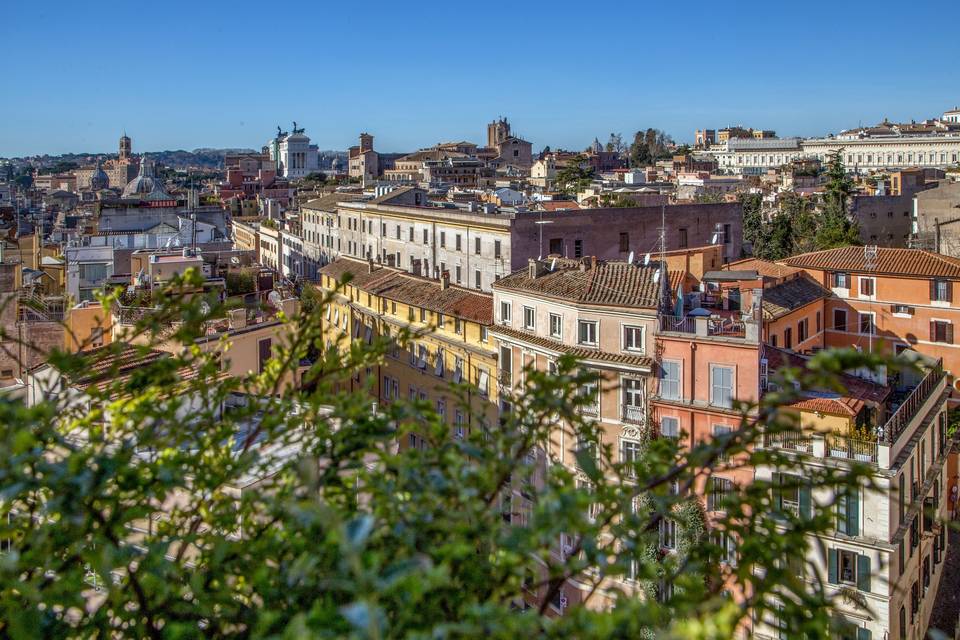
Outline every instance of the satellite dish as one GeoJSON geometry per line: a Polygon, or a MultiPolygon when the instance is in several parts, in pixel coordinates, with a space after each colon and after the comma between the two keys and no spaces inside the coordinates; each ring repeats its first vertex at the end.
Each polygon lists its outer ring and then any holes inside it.
{"type": "Polygon", "coordinates": [[[557,263],[557,259],[553,257],[550,264],[549,271],[552,272],[554,271],[557,263]]]}
{"type": "Polygon", "coordinates": [[[634,261],[635,256],[633,251],[630,251],[630,252],[627,259],[628,263],[632,265],[634,261]]]}
{"type": "Polygon", "coordinates": [[[650,253],[646,253],[644,257],[644,266],[650,265],[649,264],[651,258],[651,254],[650,253]]]}
{"type": "Polygon", "coordinates": [[[240,261],[238,257],[237,256],[233,256],[230,258],[231,264],[235,265],[239,265],[240,261]]]}
{"type": "Polygon", "coordinates": [[[274,290],[269,293],[267,297],[269,303],[276,308],[279,309],[281,308],[281,297],[278,292],[274,290]]]}

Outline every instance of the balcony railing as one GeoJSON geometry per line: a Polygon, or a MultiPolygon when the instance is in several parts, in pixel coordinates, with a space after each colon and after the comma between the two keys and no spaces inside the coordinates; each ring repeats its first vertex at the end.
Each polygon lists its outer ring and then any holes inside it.
{"type": "Polygon", "coordinates": [[[812,452],[812,441],[810,436],[796,431],[784,431],[780,432],[764,433],[763,438],[764,447],[783,449],[808,453],[812,452]]]}
{"type": "Polygon", "coordinates": [[[696,333],[695,321],[693,317],[677,318],[674,316],[660,316],[660,331],[665,332],[692,333],[696,333]]]}
{"type": "Polygon", "coordinates": [[[878,459],[878,442],[851,437],[838,434],[826,434],[826,453],[827,457],[877,463],[878,459]]]}
{"type": "Polygon", "coordinates": [[[744,337],[746,333],[746,323],[733,317],[723,318],[696,318],[692,317],[678,318],[674,316],[661,316],[659,323],[659,332],[666,332],[694,334],[698,334],[697,319],[703,324],[698,335],[737,337],[744,337]]]}
{"type": "Polygon", "coordinates": [[[942,366],[942,360],[938,359],[934,367],[929,370],[921,381],[910,393],[885,424],[878,428],[878,440],[888,446],[892,446],[907,428],[922,406],[931,395],[939,389],[939,384],[945,375],[942,366]]]}
{"type": "Polygon", "coordinates": [[[623,421],[635,424],[643,424],[645,421],[645,414],[641,406],[629,405],[623,405],[622,410],[623,421]]]}

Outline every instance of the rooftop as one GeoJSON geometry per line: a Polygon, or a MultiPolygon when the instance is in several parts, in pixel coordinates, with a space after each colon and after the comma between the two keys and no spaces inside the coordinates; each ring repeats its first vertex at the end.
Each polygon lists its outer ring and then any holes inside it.
{"type": "Polygon", "coordinates": [[[960,259],[950,257],[920,249],[890,248],[881,247],[877,248],[876,267],[867,268],[864,247],[851,246],[802,254],[785,259],[782,263],[788,266],[829,271],[842,271],[930,278],[939,277],[960,279],[960,259]]]}
{"type": "Polygon", "coordinates": [[[352,277],[350,284],[365,292],[409,305],[425,308],[438,313],[490,325],[493,320],[493,300],[491,295],[454,285],[443,287],[439,281],[416,276],[400,270],[349,258],[342,257],[320,269],[318,273],[340,280],[349,273],[352,277]]]}
{"type": "MultiPolygon", "coordinates": [[[[588,304],[651,308],[656,308],[660,302],[661,284],[654,279],[659,267],[637,265],[622,261],[604,261],[593,259],[577,260],[559,258],[541,262],[537,269],[539,276],[531,277],[530,268],[519,270],[494,283],[493,289],[531,293],[564,300],[588,304]],[[551,271],[549,264],[556,264],[551,271]]],[[[684,273],[680,272],[670,272],[671,287],[683,280],[684,273]]]]}
{"type": "Polygon", "coordinates": [[[798,276],[764,289],[762,293],[762,308],[764,320],[772,320],[784,316],[792,311],[829,296],[830,292],[808,277],[798,276]]]}

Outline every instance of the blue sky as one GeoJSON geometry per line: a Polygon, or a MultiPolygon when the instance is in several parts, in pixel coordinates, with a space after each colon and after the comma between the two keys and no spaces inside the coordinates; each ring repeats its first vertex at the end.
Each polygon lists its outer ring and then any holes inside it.
{"type": "Polygon", "coordinates": [[[262,146],[279,125],[297,121],[321,148],[345,149],[361,130],[375,134],[378,151],[407,151],[443,140],[485,140],[485,123],[502,114],[536,147],[581,148],[615,130],[627,136],[649,126],[664,129],[679,141],[690,141],[694,128],[733,124],[776,129],[780,135],[818,135],[881,119],[928,118],[960,103],[960,45],[954,13],[942,2],[831,1],[781,2],[457,2],[267,2],[81,2],[6,2],[0,21],[0,49],[5,53],[0,96],[0,156],[77,151],[113,151],[123,128],[133,139],[135,152],[176,148],[262,146]]]}

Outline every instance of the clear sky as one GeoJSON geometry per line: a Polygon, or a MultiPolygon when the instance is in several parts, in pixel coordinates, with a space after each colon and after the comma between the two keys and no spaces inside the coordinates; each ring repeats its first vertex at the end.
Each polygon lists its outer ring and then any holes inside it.
{"type": "Polygon", "coordinates": [[[295,119],[322,149],[346,149],[362,130],[374,134],[378,151],[407,151],[443,140],[485,140],[485,124],[498,115],[508,116],[516,132],[540,147],[582,148],[614,131],[627,135],[650,126],[663,129],[679,141],[691,141],[694,129],[735,124],[774,129],[781,135],[818,135],[881,120],[932,117],[960,103],[960,43],[956,13],[947,2],[865,0],[626,2],[513,1],[315,2],[107,1],[7,1],[0,12],[0,48],[5,54],[0,83],[0,156],[87,151],[114,151],[122,129],[133,138],[134,151],[206,147],[261,147],[280,124],[287,130],[295,119]]]}

